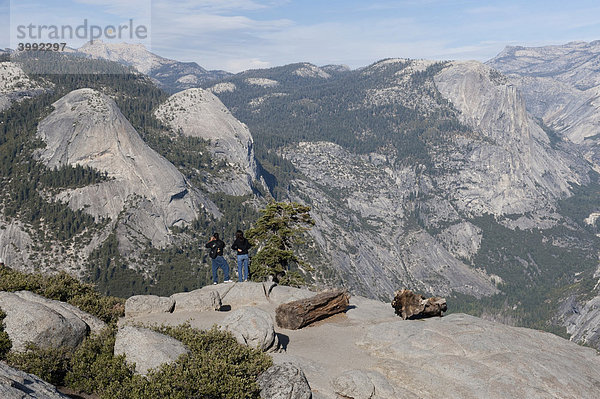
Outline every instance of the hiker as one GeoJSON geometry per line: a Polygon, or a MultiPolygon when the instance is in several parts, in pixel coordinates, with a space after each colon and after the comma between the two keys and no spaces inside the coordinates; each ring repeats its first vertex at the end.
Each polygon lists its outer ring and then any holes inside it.
{"type": "Polygon", "coordinates": [[[206,243],[205,247],[210,249],[209,255],[212,260],[212,272],[213,284],[217,284],[217,270],[220,266],[224,273],[224,282],[227,283],[231,282],[229,274],[229,267],[227,262],[223,256],[223,249],[226,247],[223,241],[219,239],[219,233],[213,233],[212,237],[208,243],[206,243]]]}
{"type": "Polygon", "coordinates": [[[245,238],[242,230],[237,230],[236,234],[236,238],[231,247],[232,249],[237,251],[238,281],[240,282],[244,281],[248,281],[248,268],[249,258],[248,251],[251,245],[247,239],[245,238]]]}

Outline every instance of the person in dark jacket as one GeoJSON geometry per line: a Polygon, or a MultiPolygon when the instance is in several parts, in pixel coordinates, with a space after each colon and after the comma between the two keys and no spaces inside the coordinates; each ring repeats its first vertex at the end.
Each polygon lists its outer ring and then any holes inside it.
{"type": "Polygon", "coordinates": [[[237,229],[235,240],[232,245],[231,248],[237,252],[238,278],[238,282],[247,281],[249,272],[248,269],[249,259],[248,250],[250,249],[251,245],[248,240],[244,236],[243,231],[237,229]]]}
{"type": "Polygon", "coordinates": [[[217,284],[217,270],[220,266],[224,273],[224,283],[232,282],[229,275],[229,266],[226,260],[223,256],[223,250],[225,247],[225,243],[219,239],[219,233],[214,233],[209,242],[204,246],[210,249],[209,255],[212,260],[212,274],[213,284],[217,284]]]}

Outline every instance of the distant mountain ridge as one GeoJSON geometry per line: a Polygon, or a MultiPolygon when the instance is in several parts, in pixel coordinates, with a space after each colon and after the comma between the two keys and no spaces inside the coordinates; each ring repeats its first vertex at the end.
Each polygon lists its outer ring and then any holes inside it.
{"type": "Polygon", "coordinates": [[[133,67],[140,72],[147,75],[156,81],[158,86],[171,93],[198,86],[206,82],[221,79],[232,74],[221,70],[208,71],[194,62],[181,62],[165,58],[152,53],[146,49],[144,45],[140,44],[116,43],[105,43],[100,40],[89,42],[76,51],[93,58],[100,58],[116,62],[133,67]]]}

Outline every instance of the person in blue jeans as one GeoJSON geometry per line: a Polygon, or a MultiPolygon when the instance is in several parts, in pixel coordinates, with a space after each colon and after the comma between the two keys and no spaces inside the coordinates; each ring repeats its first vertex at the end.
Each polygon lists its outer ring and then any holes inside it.
{"type": "Polygon", "coordinates": [[[206,243],[205,247],[210,249],[209,255],[212,260],[212,274],[213,284],[217,284],[217,269],[220,268],[224,271],[224,282],[227,283],[231,282],[229,274],[229,266],[227,262],[223,256],[223,250],[225,246],[224,242],[219,238],[219,233],[213,233],[213,235],[208,243],[206,243]]]}
{"type": "Polygon", "coordinates": [[[247,281],[249,272],[248,270],[249,258],[248,251],[251,245],[247,239],[245,238],[242,230],[237,230],[235,239],[231,247],[231,248],[237,252],[238,278],[238,282],[247,281]]]}

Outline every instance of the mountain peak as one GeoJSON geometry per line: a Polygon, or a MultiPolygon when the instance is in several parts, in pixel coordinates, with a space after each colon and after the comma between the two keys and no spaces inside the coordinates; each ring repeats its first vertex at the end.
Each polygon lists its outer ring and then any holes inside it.
{"type": "Polygon", "coordinates": [[[193,221],[204,205],[211,205],[198,192],[191,188],[185,178],[171,163],[147,146],[111,98],[93,89],[83,88],[71,92],[54,103],[54,111],[38,124],[38,136],[46,143],[46,147],[37,151],[37,155],[48,167],[55,168],[67,165],[87,166],[108,174],[110,179],[99,184],[65,191],[59,194],[58,199],[65,201],[74,209],[83,209],[95,216],[109,217],[117,223],[123,210],[129,213],[123,224],[127,224],[132,231],[151,233],[144,239],[152,242],[153,246],[164,246],[169,240],[169,228],[175,225],[184,225],[193,221]]]}
{"type": "Polygon", "coordinates": [[[192,88],[174,94],[155,111],[157,118],[175,131],[187,136],[200,138],[209,141],[209,149],[216,158],[225,161],[231,170],[226,173],[222,173],[225,177],[215,182],[215,189],[221,190],[229,194],[242,195],[252,193],[252,181],[258,178],[256,161],[254,157],[253,139],[247,126],[236,119],[222,102],[212,92],[199,88],[192,88]]]}
{"type": "Polygon", "coordinates": [[[117,43],[106,43],[100,40],[97,40],[92,42],[88,42],[78,49],[79,53],[83,53],[93,58],[105,59],[133,67],[142,73],[147,74],[153,69],[162,65],[176,62],[156,55],[147,50],[143,44],[117,43]]]}

